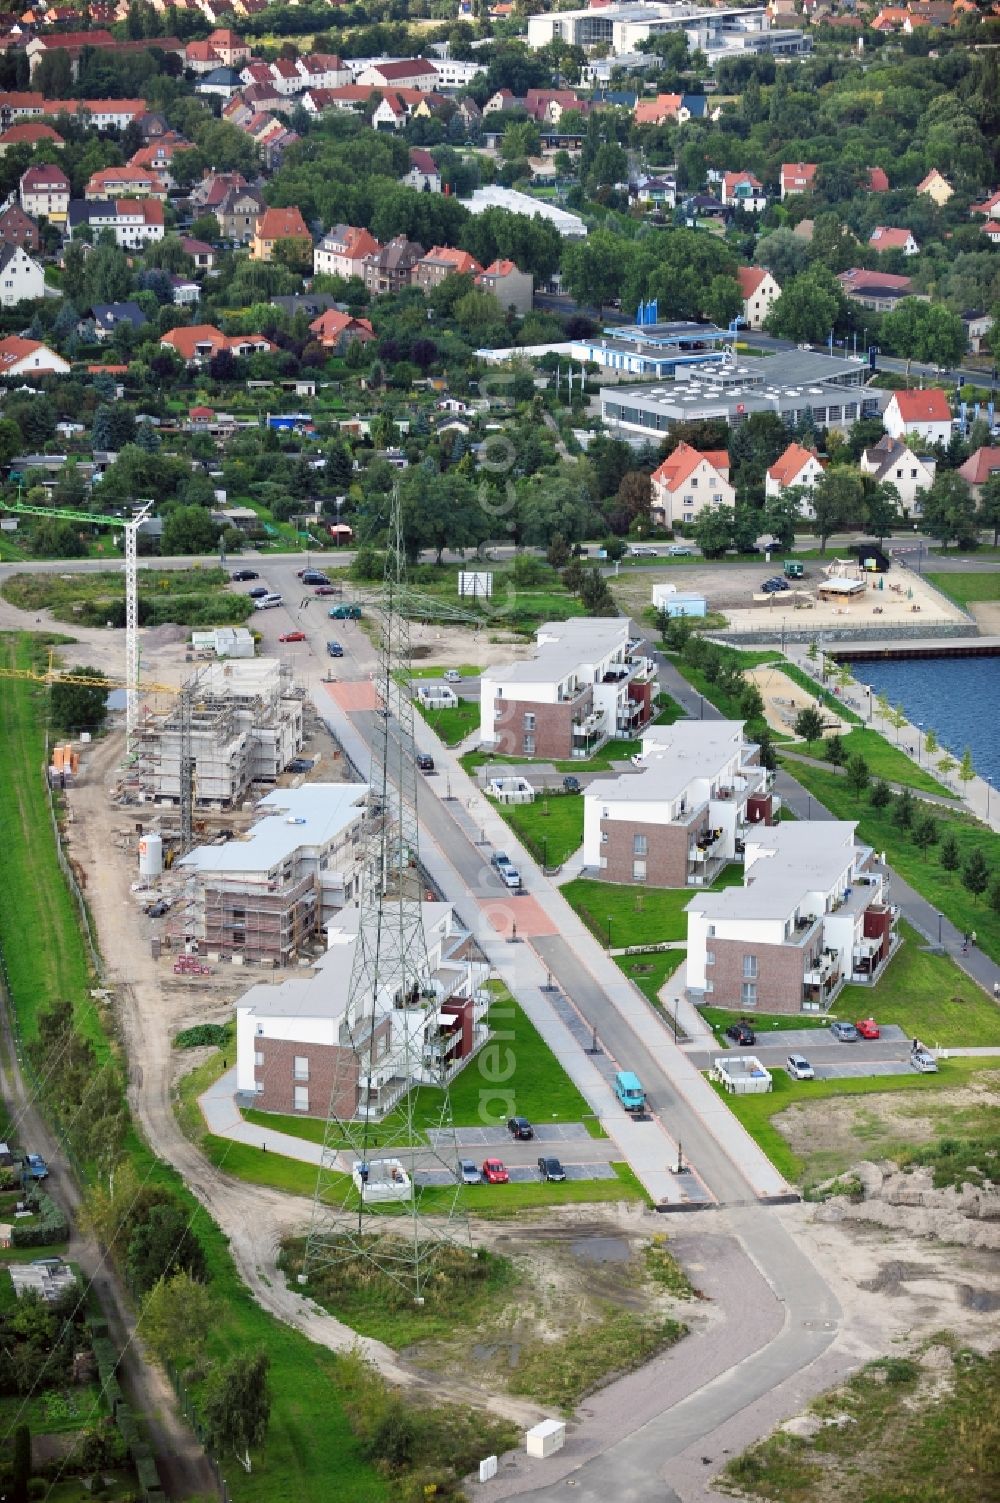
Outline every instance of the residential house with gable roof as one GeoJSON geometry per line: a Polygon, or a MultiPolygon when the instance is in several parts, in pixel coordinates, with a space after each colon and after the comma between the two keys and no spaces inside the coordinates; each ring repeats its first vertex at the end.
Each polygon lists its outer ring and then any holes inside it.
{"type": "Polygon", "coordinates": [[[879,253],[890,251],[900,251],[907,257],[919,254],[919,246],[911,231],[905,228],[876,226],[873,230],[868,243],[879,253]]]}
{"type": "Polygon", "coordinates": [[[922,493],[930,488],[936,474],[936,460],[931,456],[915,453],[904,439],[887,434],[874,445],[863,450],[859,463],[860,470],[880,483],[892,485],[899,496],[901,506],[906,514],[920,514],[922,493]]]}
{"type": "Polygon", "coordinates": [[[954,188],[941,172],[935,168],[931,170],[917,186],[916,192],[929,196],[939,207],[943,207],[954,194],[954,188]]]}
{"type": "Polygon", "coordinates": [[[803,446],[793,441],[768,469],[765,478],[765,496],[778,497],[787,490],[797,488],[805,492],[800,510],[803,517],[810,518],[814,515],[809,495],[825,471],[815,450],[803,446]]]}
{"type": "Polygon", "coordinates": [[[750,213],[761,213],[766,210],[768,201],[762,184],[751,171],[724,172],[721,183],[721,200],[724,205],[750,213]]]}
{"type": "Polygon", "coordinates": [[[817,163],[800,163],[782,163],[780,170],[780,197],[782,202],[792,195],[814,191],[817,163]]]}
{"type": "Polygon", "coordinates": [[[912,434],[929,444],[949,442],[952,430],[952,414],[946,393],[937,387],[920,390],[895,391],[883,412],[883,424],[888,433],[899,439],[912,434]]]}
{"type": "Polygon", "coordinates": [[[671,530],[674,526],[692,524],[705,508],[715,505],[734,506],[735,490],[729,480],[730,460],[726,450],[700,451],[682,441],[651,475],[651,523],[671,530]]]}
{"type": "Polygon", "coordinates": [[[770,271],[762,267],[741,266],[737,270],[737,278],[743,299],[743,316],[745,324],[752,329],[762,329],[765,320],[781,294],[781,288],[770,271]]]}

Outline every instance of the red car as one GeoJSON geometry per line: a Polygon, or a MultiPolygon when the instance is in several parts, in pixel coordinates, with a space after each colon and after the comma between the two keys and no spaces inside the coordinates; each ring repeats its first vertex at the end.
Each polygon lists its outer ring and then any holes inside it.
{"type": "Polygon", "coordinates": [[[855,1025],[860,1036],[864,1039],[872,1040],[880,1038],[880,1029],[876,1022],[871,1018],[857,1021],[855,1025]]]}
{"type": "Polygon", "coordinates": [[[306,634],[300,630],[286,633],[280,635],[278,640],[282,643],[295,643],[307,641],[306,634]]]}
{"type": "Polygon", "coordinates": [[[485,1182],[489,1184],[500,1184],[509,1182],[509,1175],[502,1161],[496,1158],[490,1158],[484,1161],[482,1168],[482,1175],[485,1182]]]}
{"type": "Polygon", "coordinates": [[[314,596],[330,596],[336,594],[336,587],[331,585],[321,585],[314,589],[314,596]]]}

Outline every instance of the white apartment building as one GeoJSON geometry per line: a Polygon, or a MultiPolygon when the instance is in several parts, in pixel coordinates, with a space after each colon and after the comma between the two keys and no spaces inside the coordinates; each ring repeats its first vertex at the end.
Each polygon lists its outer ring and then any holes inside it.
{"type": "Polygon", "coordinates": [[[717,1006],[793,1014],[825,1010],[846,982],[865,983],[877,980],[894,947],[893,911],[886,901],[882,871],[873,865],[873,852],[856,841],[854,821],[788,823],[746,831],[744,886],[697,894],[687,906],[688,924],[687,981],[690,994],[717,1006]]]}
{"type": "Polygon", "coordinates": [[[487,670],[481,677],[481,742],[499,755],[561,759],[589,756],[608,740],[637,737],[652,718],[656,686],[654,661],[640,651],[641,642],[630,637],[630,621],[622,618],[577,619],[545,623],[537,630],[535,653],[529,660],[487,670]]]}
{"type": "Polygon", "coordinates": [[[341,224],[334,227],[325,235],[314,249],[314,272],[347,279],[354,277],[364,280],[364,260],[371,255],[377,255],[381,249],[379,242],[364,228],[341,224]]]}
{"type": "Polygon", "coordinates": [[[584,791],[583,864],[611,882],[680,887],[710,885],[725,864],[741,859],[748,829],[773,823],[781,801],[770,792],[770,776],[759,764],[759,747],[744,738],[744,721],[684,721],[668,727],[651,727],[642,735],[642,752],[635,760],[637,770],[591,783],[584,791]]]}
{"type": "Polygon", "coordinates": [[[223,843],[196,847],[175,868],[191,878],[186,902],[172,913],[172,924],[185,939],[195,939],[209,952],[261,963],[288,965],[302,948],[317,937],[324,925],[357,896],[368,785],[355,783],[327,783],[275,790],[257,805],[262,818],[245,834],[223,843]]]}
{"type": "Polygon", "coordinates": [[[89,225],[95,237],[105,230],[111,230],[118,245],[124,249],[138,249],[150,242],[163,240],[165,230],[164,204],[155,198],[99,201],[74,201],[70,203],[68,217],[69,239],[77,227],[89,225]]]}
{"type": "MultiPolygon", "coordinates": [[[[383,1116],[411,1086],[453,1077],[489,1036],[484,1020],[489,1003],[487,963],[479,957],[450,904],[433,902],[422,905],[428,964],[414,995],[402,996],[405,979],[391,963],[380,967],[374,994],[365,997],[363,1010],[352,1011],[351,981],[361,917],[357,908],[347,908],[327,925],[328,949],[309,976],[291,976],[280,985],[261,983],[254,986],[237,1003],[237,1089],[263,1110],[326,1116],[332,1105],[339,1116],[383,1116]]],[[[510,1115],[505,1102],[497,1115],[498,1122],[510,1115]]]]}

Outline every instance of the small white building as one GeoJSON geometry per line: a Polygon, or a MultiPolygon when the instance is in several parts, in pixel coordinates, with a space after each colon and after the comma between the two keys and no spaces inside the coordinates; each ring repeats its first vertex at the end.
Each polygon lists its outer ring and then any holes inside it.
{"type": "Polygon", "coordinates": [[[899,439],[912,435],[928,444],[949,443],[952,430],[952,414],[947,395],[942,389],[936,387],[920,390],[894,391],[883,413],[883,426],[892,437],[899,439]]]}
{"type": "Polygon", "coordinates": [[[888,434],[873,446],[863,451],[859,465],[862,472],[871,475],[879,482],[892,485],[899,496],[901,505],[906,512],[918,514],[921,508],[921,496],[933,483],[936,470],[936,459],[930,456],[917,454],[904,442],[888,434]]]}
{"type": "Polygon", "coordinates": [[[11,307],[22,301],[43,299],[45,290],[45,277],[43,267],[19,245],[1,244],[0,249],[0,306],[11,307]]]}

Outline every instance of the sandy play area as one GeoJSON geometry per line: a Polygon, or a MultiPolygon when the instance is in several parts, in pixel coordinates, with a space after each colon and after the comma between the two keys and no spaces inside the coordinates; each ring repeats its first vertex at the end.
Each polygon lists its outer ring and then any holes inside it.
{"type": "Polygon", "coordinates": [[[791,631],[814,626],[819,630],[831,627],[883,627],[894,624],[933,627],[944,622],[960,622],[966,619],[962,611],[922,578],[909,570],[896,566],[883,575],[869,575],[863,581],[866,587],[859,593],[839,599],[820,599],[820,593],[827,582],[823,564],[814,560],[807,565],[807,575],[795,589],[770,595],[766,603],[748,601],[744,607],[725,605],[725,612],[732,627],[746,629],[768,623],[779,627],[784,623],[791,631]]]}
{"type": "MultiPolygon", "coordinates": [[[[772,729],[786,735],[793,730],[796,717],[805,708],[817,707],[817,698],[796,684],[781,669],[781,664],[775,663],[744,671],[746,679],[758,688],[764,701],[765,717],[772,729]]],[[[821,706],[825,721],[832,727],[837,723],[840,734],[847,734],[852,728],[851,724],[843,720],[827,702],[821,706]]]]}

